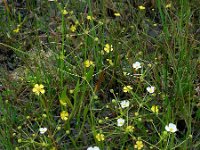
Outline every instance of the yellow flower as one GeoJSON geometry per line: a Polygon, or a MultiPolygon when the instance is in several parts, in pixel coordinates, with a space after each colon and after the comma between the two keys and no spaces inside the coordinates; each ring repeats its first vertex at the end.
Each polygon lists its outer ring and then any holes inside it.
{"type": "Polygon", "coordinates": [[[76,20],[75,23],[77,25],[79,25],[80,24],[78,20],[76,20]]]}
{"type": "Polygon", "coordinates": [[[113,51],[113,49],[112,45],[106,44],[104,48],[104,50],[106,53],[110,53],[108,52],[113,51]]]}
{"type": "Polygon", "coordinates": [[[87,16],[87,20],[93,20],[94,18],[95,17],[89,16],[87,16]]]}
{"type": "Polygon", "coordinates": [[[99,40],[98,36],[97,38],[96,36],[94,39],[95,42],[98,42],[99,40]]]}
{"type": "Polygon", "coordinates": [[[158,25],[155,23],[152,25],[156,27],[158,25]]]}
{"type": "Polygon", "coordinates": [[[132,88],[129,84],[127,87],[126,85],[123,89],[123,93],[124,91],[126,93],[131,91],[132,89],[132,88]]]}
{"type": "Polygon", "coordinates": [[[103,134],[98,133],[96,136],[96,139],[99,141],[104,141],[105,139],[103,134]]]}
{"type": "Polygon", "coordinates": [[[76,30],[76,26],[75,25],[71,25],[70,30],[73,32],[77,31],[76,30]]]}
{"type": "Polygon", "coordinates": [[[60,114],[61,119],[65,121],[68,120],[69,113],[66,111],[62,111],[60,114]]]}
{"type": "Polygon", "coordinates": [[[113,62],[111,61],[113,60],[107,59],[106,59],[111,66],[114,66],[113,62]]]}
{"type": "Polygon", "coordinates": [[[64,15],[68,14],[69,13],[65,10],[63,10],[62,13],[64,15]]]}
{"type": "Polygon", "coordinates": [[[120,17],[121,16],[120,13],[115,13],[113,14],[117,17],[120,17]]]}
{"type": "Polygon", "coordinates": [[[142,141],[137,141],[135,145],[134,144],[134,148],[138,148],[136,149],[141,150],[144,146],[142,141]]]}
{"type": "Polygon", "coordinates": [[[164,7],[167,8],[171,8],[172,4],[171,6],[171,3],[168,4],[164,7]]]}
{"type": "Polygon", "coordinates": [[[127,126],[125,130],[127,132],[133,132],[134,129],[136,129],[132,126],[127,126]]]}
{"type": "Polygon", "coordinates": [[[139,113],[137,112],[135,112],[135,116],[139,116],[139,113]]]}
{"type": "Polygon", "coordinates": [[[60,99],[59,101],[62,106],[66,106],[67,104],[67,103],[64,99],[60,99]]]}
{"type": "Polygon", "coordinates": [[[140,5],[138,8],[141,10],[145,10],[146,8],[144,6],[140,5]]]}
{"type": "Polygon", "coordinates": [[[34,88],[32,90],[35,94],[39,95],[40,93],[43,94],[45,93],[44,86],[42,84],[38,85],[40,84],[35,84],[34,88]]]}
{"type": "Polygon", "coordinates": [[[13,30],[14,33],[18,33],[20,29],[19,28],[18,26],[17,28],[13,30]]]}
{"type": "Polygon", "coordinates": [[[86,60],[84,63],[85,67],[87,68],[91,66],[91,65],[94,66],[94,62],[90,60],[86,60]]]}
{"type": "Polygon", "coordinates": [[[151,111],[154,113],[158,113],[159,111],[159,110],[158,106],[154,105],[151,107],[151,111]]]}

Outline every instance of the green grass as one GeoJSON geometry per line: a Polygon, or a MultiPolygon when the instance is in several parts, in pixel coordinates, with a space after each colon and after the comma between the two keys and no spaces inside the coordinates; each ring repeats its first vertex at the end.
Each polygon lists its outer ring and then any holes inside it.
{"type": "Polygon", "coordinates": [[[199,125],[200,121],[199,88],[200,63],[199,34],[199,2],[194,0],[189,2],[185,0],[171,1],[157,0],[153,2],[145,1],[114,1],[110,0],[94,1],[89,0],[75,1],[60,1],[56,2],[29,0],[22,2],[13,1],[8,2],[4,1],[0,6],[0,130],[0,148],[5,150],[40,149],[54,150],[61,149],[86,149],[91,146],[97,146],[101,149],[110,150],[114,149],[127,150],[137,149],[138,141],[142,141],[142,149],[169,150],[178,149],[182,150],[195,149],[200,149],[199,125]],[[164,127],[170,123],[177,125],[178,131],[174,133],[167,132],[164,127]],[[37,94],[33,90],[36,84],[43,84],[45,92],[37,94]],[[135,70],[132,65],[137,61],[141,63],[141,68],[135,70]],[[127,107],[123,108],[120,103],[126,100],[131,104],[127,107]],[[117,119],[123,118],[125,122],[122,126],[118,126],[117,119]],[[155,90],[152,94],[147,91],[149,86],[154,86],[155,90]],[[40,133],[40,128],[46,127],[47,131],[43,134],[40,133]],[[153,112],[152,106],[158,107],[158,112],[153,112]],[[145,6],[144,10],[139,9],[140,5],[145,6]],[[66,117],[61,116],[61,112],[65,112],[66,117]],[[127,92],[123,89],[130,86],[127,92]],[[114,16],[118,12],[122,16],[114,16]],[[111,47],[106,50],[106,44],[111,47]],[[93,19],[86,19],[89,15],[93,19]],[[171,7],[165,8],[170,3],[171,7]],[[68,11],[64,15],[63,10],[68,11]]]}

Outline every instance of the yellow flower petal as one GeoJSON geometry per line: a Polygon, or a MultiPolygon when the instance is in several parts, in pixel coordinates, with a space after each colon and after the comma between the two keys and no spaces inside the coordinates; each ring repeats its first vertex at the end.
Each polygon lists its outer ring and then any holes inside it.
{"type": "Polygon", "coordinates": [[[138,8],[141,10],[145,10],[146,8],[144,6],[140,5],[138,8]]]}

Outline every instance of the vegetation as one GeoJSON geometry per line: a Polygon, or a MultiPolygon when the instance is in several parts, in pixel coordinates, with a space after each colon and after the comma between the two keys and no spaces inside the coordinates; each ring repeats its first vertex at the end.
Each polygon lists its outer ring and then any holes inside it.
{"type": "Polygon", "coordinates": [[[9,150],[37,149],[56,150],[77,149],[100,150],[112,150],[116,149],[125,150],[141,149],[166,150],[179,150],[200,149],[200,42],[199,30],[200,18],[200,2],[196,0],[179,0],[175,1],[155,0],[76,0],[72,1],[68,0],[13,0],[9,1],[3,0],[0,6],[0,139],[0,149],[9,150]]]}

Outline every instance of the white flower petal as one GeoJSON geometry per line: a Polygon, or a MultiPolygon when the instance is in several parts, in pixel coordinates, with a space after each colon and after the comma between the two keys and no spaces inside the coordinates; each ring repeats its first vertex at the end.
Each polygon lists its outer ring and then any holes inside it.
{"type": "Polygon", "coordinates": [[[47,128],[45,126],[44,128],[40,128],[40,130],[39,128],[40,134],[44,134],[47,130],[47,128]]]}
{"type": "Polygon", "coordinates": [[[93,147],[91,146],[86,149],[88,150],[100,150],[100,148],[96,146],[93,147]]]}
{"type": "Polygon", "coordinates": [[[170,130],[169,131],[169,126],[167,124],[165,127],[165,130],[169,132],[170,130]]]}

